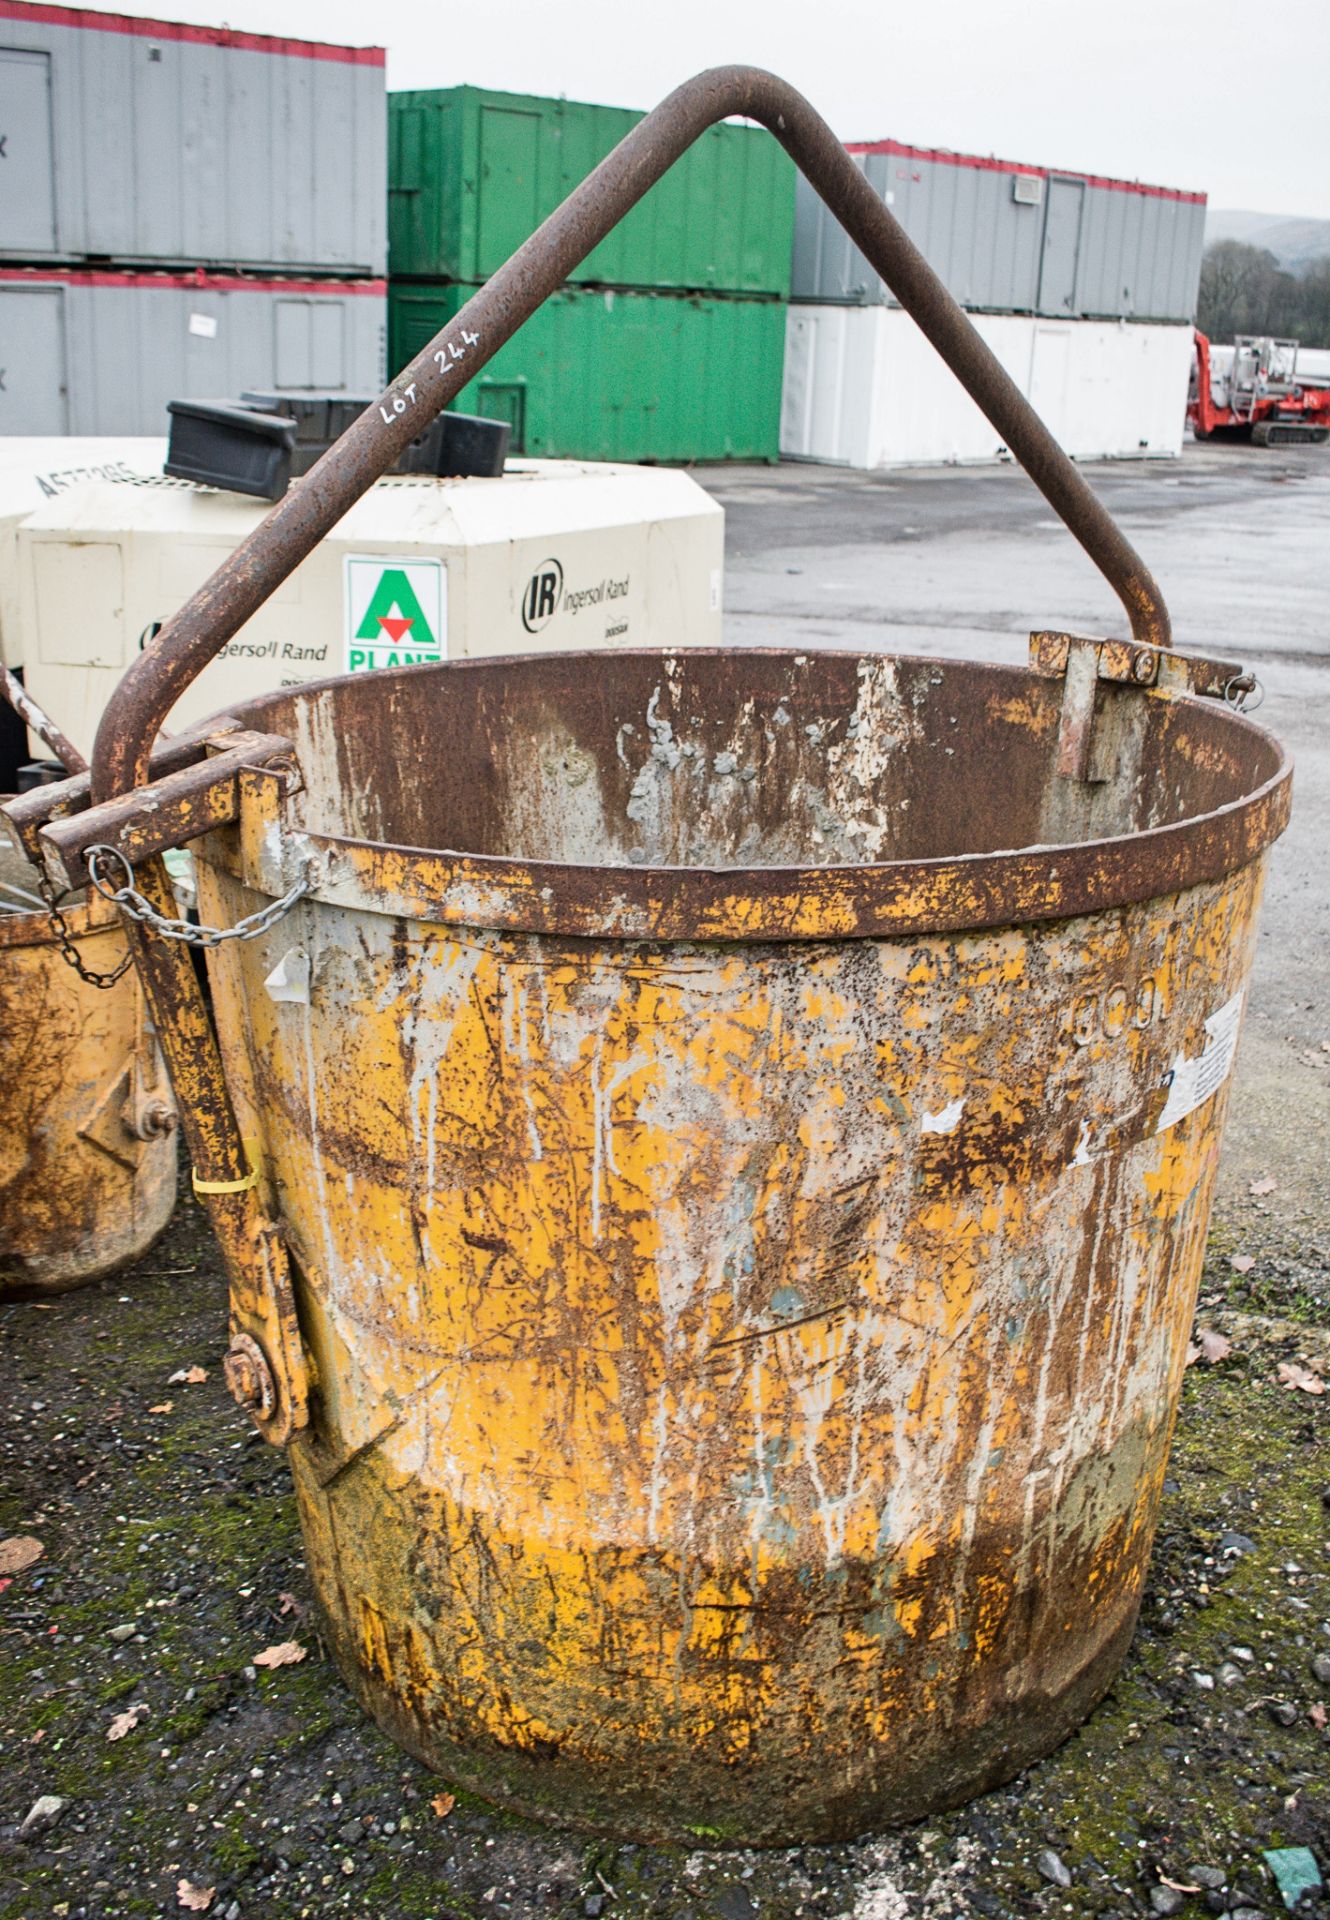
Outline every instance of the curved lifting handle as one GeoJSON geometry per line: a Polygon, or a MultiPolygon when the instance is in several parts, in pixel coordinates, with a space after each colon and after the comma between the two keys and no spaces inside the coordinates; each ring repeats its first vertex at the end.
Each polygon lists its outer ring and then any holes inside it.
{"type": "Polygon", "coordinates": [[[125,674],[104,713],[93,753],[93,800],[99,802],[146,782],[151,745],[173,704],[216,653],[407,446],[709,125],[735,115],[759,121],[779,140],[993,425],[1114,589],[1139,643],[1168,647],[1169,620],[1155,581],[1115,523],[820,116],[789,84],[757,68],[715,68],[684,84],[641,121],[360,417],[190,600],[125,674]]]}

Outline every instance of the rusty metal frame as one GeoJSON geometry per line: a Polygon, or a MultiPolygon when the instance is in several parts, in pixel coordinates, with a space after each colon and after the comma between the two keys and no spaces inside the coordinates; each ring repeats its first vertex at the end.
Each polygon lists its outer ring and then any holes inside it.
{"type": "MultiPolygon", "coordinates": [[[[1141,559],[822,119],[790,85],[761,70],[731,66],[704,73],[680,87],[646,117],[395,380],[173,618],[126,673],[108,704],[95,742],[91,789],[48,796],[49,813],[77,814],[93,801],[87,821],[47,829],[48,857],[68,852],[74,872],[92,835],[110,824],[125,848],[137,833],[140,855],[168,842],[118,807],[104,808],[152,780],[154,743],[164,720],[194,678],[405,448],[709,126],[734,115],[756,120],[773,133],[989,419],[1124,604],[1136,646],[1167,649],[1171,632],[1161,593],[1141,559]]],[[[126,931],[169,1063],[194,1166],[231,1271],[231,1387],[268,1439],[283,1443],[307,1424],[309,1387],[296,1320],[290,1261],[259,1167],[252,1167],[233,1108],[217,1041],[187,952],[127,922],[126,931]]],[[[199,776],[174,775],[170,830],[176,845],[227,816],[246,778],[225,742],[226,769],[199,776]]],[[[142,889],[169,911],[170,889],[159,857],[143,866],[142,889]]]]}
{"type": "Polygon", "coordinates": [[[1064,681],[1056,768],[1061,777],[1093,783],[1111,778],[1115,767],[1111,741],[1096,738],[1097,696],[1100,681],[1141,690],[1153,687],[1223,700],[1238,706],[1256,687],[1256,678],[1238,663],[1188,655],[1131,642],[1044,630],[1029,635],[1029,668],[1040,676],[1064,681]]]}
{"type": "Polygon", "coordinates": [[[39,736],[70,775],[87,774],[87,763],[55,722],[51,719],[10,670],[0,664],[0,694],[29,729],[39,736]]]}
{"type": "Polygon", "coordinates": [[[168,713],[199,672],[410,443],[710,125],[736,115],[759,122],[772,132],[991,422],[1122,601],[1137,643],[1167,648],[1171,631],[1162,595],[1143,561],[822,118],[792,86],[759,68],[729,67],[708,71],[679,87],[635,128],[401,373],[164,628],[121,680],[103,716],[94,753],[94,797],[100,801],[145,781],[150,747],[168,713]]]}

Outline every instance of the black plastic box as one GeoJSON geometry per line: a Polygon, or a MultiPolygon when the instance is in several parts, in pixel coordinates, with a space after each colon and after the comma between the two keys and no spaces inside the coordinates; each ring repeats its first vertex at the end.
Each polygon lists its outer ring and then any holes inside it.
{"type": "Polygon", "coordinates": [[[293,478],[304,475],[378,395],[350,395],[340,392],[282,392],[245,390],[239,404],[292,420],[296,429],[292,468],[293,478]]]}
{"type": "Polygon", "coordinates": [[[431,474],[440,477],[501,477],[505,469],[512,429],[510,422],[446,412],[436,418],[427,432],[409,446],[399,462],[396,471],[431,474]]]}
{"type": "MultiPolygon", "coordinates": [[[[450,412],[437,416],[405,451],[391,471],[445,477],[500,477],[504,471],[511,438],[510,423],[450,412]]],[[[274,415],[286,415],[294,421],[296,434],[292,474],[302,476],[378,396],[248,390],[241,395],[241,406],[254,406],[274,415]]]]}
{"type": "Polygon", "coordinates": [[[258,411],[238,403],[206,400],[178,400],[168,403],[169,433],[165,473],[179,478],[275,501],[284,495],[291,479],[296,430],[292,419],[258,411]]]}

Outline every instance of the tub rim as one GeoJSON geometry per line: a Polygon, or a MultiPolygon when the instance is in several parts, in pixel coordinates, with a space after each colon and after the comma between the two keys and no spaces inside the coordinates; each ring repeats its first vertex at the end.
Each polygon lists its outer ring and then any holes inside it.
{"type": "MultiPolygon", "coordinates": [[[[581,864],[427,848],[296,828],[287,815],[278,851],[260,835],[217,830],[196,843],[208,863],[275,897],[306,871],[311,899],[403,919],[504,932],[676,942],[818,941],[956,932],[1071,918],[1168,896],[1236,872],[1258,859],[1286,827],[1291,809],[1292,758],[1276,736],[1227,705],[1224,723],[1247,730],[1275,760],[1272,773],[1250,791],[1205,813],[1131,834],[978,853],[851,865],[701,867],[581,864]]],[[[728,648],[622,648],[615,653],[664,663],[687,656],[733,659],[735,652],[787,659],[821,657],[902,663],[1037,679],[1028,667],[889,652],[798,647],[728,648]]],[[[550,654],[524,653],[432,662],[378,671],[374,681],[395,684],[411,676],[500,669],[552,659],[550,654]]],[[[267,710],[287,700],[305,701],[355,678],[342,674],[268,694],[226,710],[241,725],[272,724],[267,710]]],[[[1203,704],[1196,695],[1152,687],[1137,693],[1146,700],[1203,704]]],[[[604,663],[604,649],[559,650],[561,663],[604,663]]]]}

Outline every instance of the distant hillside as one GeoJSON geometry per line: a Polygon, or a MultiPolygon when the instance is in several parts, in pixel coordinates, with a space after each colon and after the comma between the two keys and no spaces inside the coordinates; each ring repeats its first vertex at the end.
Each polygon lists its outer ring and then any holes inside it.
{"type": "Polygon", "coordinates": [[[1232,240],[1259,247],[1271,253],[1284,271],[1300,273],[1314,260],[1330,255],[1330,220],[1244,211],[1208,210],[1206,220],[1205,239],[1207,247],[1217,241],[1232,240]]]}

